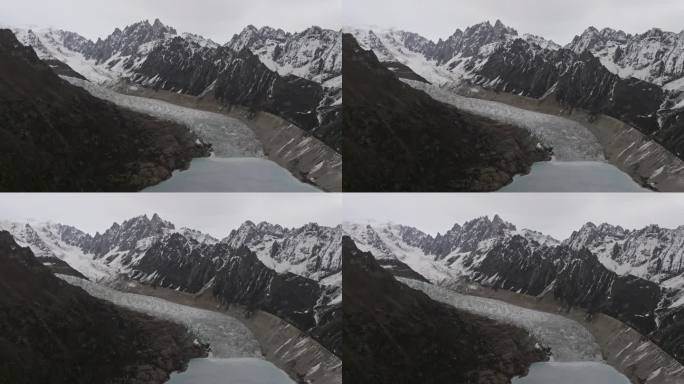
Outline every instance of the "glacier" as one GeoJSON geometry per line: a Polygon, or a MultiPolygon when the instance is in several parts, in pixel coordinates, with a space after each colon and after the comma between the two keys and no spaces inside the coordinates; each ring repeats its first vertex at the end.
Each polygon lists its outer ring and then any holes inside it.
{"type": "Polygon", "coordinates": [[[497,121],[525,128],[540,139],[545,144],[553,148],[554,160],[565,161],[601,161],[605,160],[602,147],[595,136],[586,128],[577,122],[561,117],[530,111],[512,106],[499,102],[461,96],[450,90],[445,88],[410,80],[403,80],[404,82],[417,89],[424,91],[434,99],[454,106],[461,110],[497,121]]]}
{"type": "Polygon", "coordinates": [[[520,307],[497,300],[460,294],[445,288],[426,283],[404,278],[398,278],[399,281],[412,288],[423,292],[435,300],[466,311],[520,327],[527,330],[545,346],[550,348],[554,360],[567,362],[574,361],[603,361],[600,348],[592,334],[584,327],[575,321],[557,315],[520,307]]]}
{"type": "Polygon", "coordinates": [[[245,357],[262,358],[260,347],[255,337],[247,327],[234,318],[227,315],[212,311],[200,309],[174,303],[154,297],[118,291],[90,281],[66,275],[57,275],[70,284],[83,289],[92,296],[132,310],[185,325],[201,342],[210,344],[212,358],[241,358],[245,357]]]}
{"type": "Polygon", "coordinates": [[[94,96],[130,110],[185,125],[199,137],[200,143],[208,143],[212,145],[212,157],[193,159],[188,170],[174,172],[171,178],[156,185],[146,188],[146,192],[310,192],[320,191],[313,186],[302,182],[296,178],[287,170],[276,163],[265,158],[263,147],[252,130],[239,120],[221,114],[184,107],[163,101],[142,97],[122,94],[103,86],[84,80],[63,76],[63,79],[86,90],[94,96]]]}
{"type": "Polygon", "coordinates": [[[100,85],[84,80],[63,76],[62,78],[72,84],[84,89],[97,98],[109,101],[121,107],[141,113],[185,125],[195,133],[203,142],[212,144],[214,154],[218,157],[255,157],[260,158],[264,156],[262,145],[257,139],[255,134],[249,127],[238,120],[218,113],[198,110],[180,106],[166,102],[142,97],[122,94],[100,85]]]}

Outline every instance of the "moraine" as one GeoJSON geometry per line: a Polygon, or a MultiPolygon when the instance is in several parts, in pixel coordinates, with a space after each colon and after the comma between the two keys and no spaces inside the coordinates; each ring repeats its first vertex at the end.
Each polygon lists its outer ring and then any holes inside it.
{"type": "Polygon", "coordinates": [[[239,120],[220,114],[175,105],[167,102],[136,96],[125,95],[88,81],[67,77],[62,77],[67,81],[86,90],[94,96],[131,110],[186,125],[198,136],[200,141],[212,145],[212,157],[193,159],[188,170],[174,172],[171,178],[144,190],[148,192],[190,192],[194,191],[225,192],[292,192],[319,191],[313,186],[303,183],[292,175],[289,171],[272,161],[265,159],[262,146],[251,129],[239,120]]]}

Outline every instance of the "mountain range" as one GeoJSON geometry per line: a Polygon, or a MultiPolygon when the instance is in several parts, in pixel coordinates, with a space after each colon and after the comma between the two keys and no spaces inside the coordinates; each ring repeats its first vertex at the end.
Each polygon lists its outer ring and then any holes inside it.
{"type": "Polygon", "coordinates": [[[313,223],[297,228],[284,228],[275,224],[246,222],[221,240],[196,230],[179,228],[155,214],[151,217],[143,215],[113,225],[103,233],[89,234],[71,226],[53,223],[25,223],[3,222],[0,227],[11,233],[20,245],[29,247],[42,262],[59,273],[66,268],[53,260],[65,262],[75,271],[91,280],[107,284],[122,280],[134,280],[153,287],[161,287],[208,297],[225,305],[238,304],[250,309],[262,309],[287,321],[309,334],[334,353],[341,353],[341,227],[324,227],[313,223]]]}
{"type": "Polygon", "coordinates": [[[344,304],[344,379],[356,383],[439,383],[448,382],[506,384],[515,376],[525,376],[530,363],[547,360],[546,353],[537,341],[526,330],[510,325],[497,322],[433,300],[425,294],[410,288],[398,281],[376,261],[373,254],[359,250],[352,239],[345,236],[343,240],[343,262],[345,285],[344,304]]]}
{"type": "Polygon", "coordinates": [[[53,64],[60,75],[75,76],[74,72],[91,81],[112,86],[124,83],[196,97],[205,97],[220,105],[237,105],[273,113],[290,121],[339,151],[341,136],[339,129],[341,104],[341,38],[340,33],[313,26],[299,33],[290,33],[268,27],[258,29],[251,25],[222,45],[195,34],[181,33],[157,19],[151,23],[146,20],[132,24],[122,29],[116,28],[107,38],[91,41],[74,32],[48,28],[38,30],[14,28],[13,32],[22,43],[33,48],[41,59],[53,64]]]}
{"type": "Polygon", "coordinates": [[[422,79],[403,64],[392,62],[387,69],[373,52],[363,50],[350,34],[344,34],[343,40],[345,53],[343,67],[344,77],[343,90],[345,95],[343,152],[347,163],[342,181],[344,191],[449,191],[495,190],[510,182],[515,174],[528,172],[533,162],[549,159],[551,154],[536,138],[524,129],[495,121],[462,111],[433,99],[426,94],[399,81],[395,75],[396,71],[415,79],[422,79]]]}
{"type": "Polygon", "coordinates": [[[681,160],[684,153],[684,137],[681,123],[684,110],[683,76],[684,64],[684,35],[654,28],[642,34],[630,34],[608,28],[600,30],[590,27],[564,46],[539,36],[522,34],[498,20],[474,25],[435,42],[415,33],[394,29],[374,29],[350,28],[346,30],[358,43],[362,49],[373,51],[377,58],[398,77],[417,88],[441,88],[459,95],[487,100],[493,100],[541,112],[585,119],[584,124],[599,126],[592,128],[600,134],[610,131],[607,139],[602,141],[607,157],[644,184],[654,189],[668,162],[659,162],[654,158],[671,156],[681,160]],[[613,153],[612,146],[618,145],[609,138],[629,131],[635,138],[613,153]],[[577,115],[578,111],[586,112],[588,117],[577,115]],[[600,120],[604,116],[615,121],[600,120]]]}
{"type": "Polygon", "coordinates": [[[40,60],[32,49],[21,45],[9,30],[0,30],[0,118],[4,122],[0,128],[0,162],[3,170],[0,176],[0,191],[136,191],[170,177],[173,170],[187,168],[192,158],[209,155],[209,148],[184,126],[119,108],[112,104],[94,97],[84,90],[70,84],[56,75],[49,64],[40,60]]]}
{"type": "Polygon", "coordinates": [[[370,224],[344,223],[344,230],[361,250],[371,252],[382,266],[398,276],[450,287],[457,287],[463,283],[474,282],[493,289],[503,289],[539,297],[551,297],[566,309],[581,308],[589,313],[600,312],[619,319],[652,340],[681,363],[684,359],[684,340],[680,335],[684,305],[684,255],[681,244],[684,233],[684,227],[669,229],[653,225],[638,230],[629,230],[608,224],[596,225],[588,223],[571,235],[568,239],[561,241],[535,231],[520,229],[496,216],[492,219],[481,217],[453,227],[444,233],[433,236],[409,226],[394,224],[370,224]]]}
{"type": "Polygon", "coordinates": [[[31,250],[18,245],[7,231],[0,231],[0,260],[1,264],[0,309],[0,383],[35,383],[42,382],[65,383],[165,383],[172,371],[186,369],[189,359],[207,356],[207,351],[184,326],[119,307],[94,297],[56,277],[44,263],[33,255],[31,250]]]}

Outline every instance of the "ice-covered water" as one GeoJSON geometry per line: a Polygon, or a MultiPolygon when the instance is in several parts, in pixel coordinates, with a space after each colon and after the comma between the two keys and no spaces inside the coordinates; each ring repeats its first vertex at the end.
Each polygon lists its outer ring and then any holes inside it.
{"type": "Polygon", "coordinates": [[[405,80],[413,87],[424,91],[436,100],[453,105],[462,110],[498,121],[528,129],[547,145],[553,148],[555,159],[565,161],[604,160],[603,150],[597,139],[587,128],[576,122],[562,117],[530,111],[498,102],[460,96],[449,90],[433,85],[415,81],[405,80]]]}
{"type": "Polygon", "coordinates": [[[282,371],[269,362],[261,359],[246,358],[232,359],[211,359],[195,359],[191,360],[187,370],[181,373],[173,373],[170,378],[167,384],[195,384],[199,383],[206,384],[294,384],[294,382],[282,371]]]}
{"type": "Polygon", "coordinates": [[[534,163],[529,174],[515,176],[512,183],[504,187],[499,191],[508,192],[648,192],[649,190],[639,185],[626,174],[611,164],[599,161],[571,161],[567,162],[555,161],[534,163]]]}
{"type": "Polygon", "coordinates": [[[184,107],[158,100],[122,94],[100,85],[83,80],[69,77],[62,77],[67,81],[86,90],[94,96],[111,102],[119,106],[138,112],[185,125],[195,133],[203,142],[212,144],[215,155],[219,157],[263,157],[263,147],[250,128],[238,120],[221,114],[184,107]]]}
{"type": "Polygon", "coordinates": [[[210,344],[212,357],[221,358],[261,357],[260,347],[254,336],[242,323],[230,316],[220,313],[177,304],[158,298],[136,294],[117,291],[90,281],[70,276],[60,275],[58,276],[71,284],[80,287],[93,296],[113,303],[117,305],[182,324],[195,333],[201,342],[210,344]]]}
{"type": "Polygon", "coordinates": [[[450,290],[430,284],[408,279],[400,278],[399,280],[410,287],[422,291],[435,300],[477,314],[499,321],[515,325],[527,330],[539,340],[545,347],[550,347],[553,359],[557,361],[601,361],[602,357],[599,346],[590,332],[584,327],[575,321],[556,315],[524,308],[496,300],[460,294],[450,290]]]}
{"type": "Polygon", "coordinates": [[[550,383],[557,384],[630,384],[629,379],[610,366],[602,363],[592,362],[540,362],[531,365],[528,375],[522,378],[518,377],[512,379],[512,384],[546,384],[550,383]]]}
{"type": "Polygon", "coordinates": [[[319,190],[313,186],[302,182],[294,177],[286,170],[270,160],[257,158],[222,158],[213,157],[193,159],[188,170],[174,172],[173,176],[157,185],[146,188],[143,192],[314,192],[319,190]]]}

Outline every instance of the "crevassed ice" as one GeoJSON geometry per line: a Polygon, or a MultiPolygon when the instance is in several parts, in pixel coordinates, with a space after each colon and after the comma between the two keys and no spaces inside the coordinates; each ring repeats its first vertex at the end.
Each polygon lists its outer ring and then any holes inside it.
{"type": "Polygon", "coordinates": [[[252,130],[240,121],[221,114],[184,107],[158,100],[135,96],[125,95],[88,81],[64,76],[63,79],[86,90],[95,97],[109,101],[119,106],[141,113],[168,120],[185,125],[201,138],[203,142],[212,144],[214,153],[217,157],[264,157],[263,148],[252,130]]]}
{"type": "Polygon", "coordinates": [[[602,148],[595,136],[586,128],[577,122],[561,117],[526,110],[498,102],[460,96],[453,92],[437,86],[409,80],[402,80],[415,88],[426,92],[434,99],[451,105],[470,113],[489,118],[493,120],[517,126],[527,129],[542,140],[545,145],[553,147],[554,157],[558,161],[605,160],[602,148]]]}
{"type": "Polygon", "coordinates": [[[79,278],[63,275],[57,276],[73,285],[80,287],[93,296],[139,312],[185,325],[203,342],[210,344],[212,357],[221,358],[254,357],[262,357],[259,344],[251,332],[242,323],[230,316],[220,313],[177,304],[158,298],[136,294],[117,291],[101,285],[79,278]]]}
{"type": "Polygon", "coordinates": [[[590,332],[577,322],[558,315],[523,308],[497,300],[465,295],[434,285],[403,278],[398,278],[401,282],[414,289],[422,291],[434,300],[480,315],[499,321],[518,326],[527,330],[539,340],[545,347],[550,347],[553,358],[558,361],[601,361],[602,357],[599,346],[590,332]]]}

